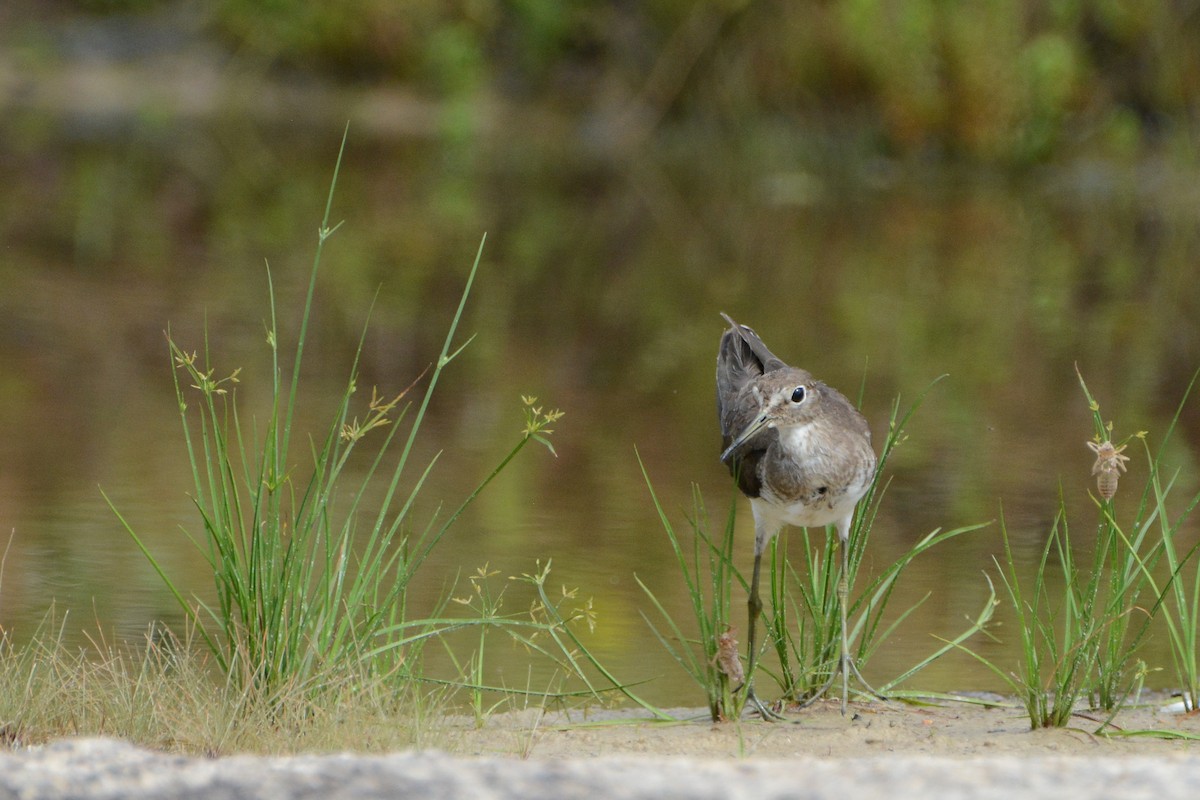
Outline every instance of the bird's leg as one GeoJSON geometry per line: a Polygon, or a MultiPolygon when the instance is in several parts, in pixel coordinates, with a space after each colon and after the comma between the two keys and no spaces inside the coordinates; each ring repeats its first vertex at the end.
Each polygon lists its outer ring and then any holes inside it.
{"type": "MultiPolygon", "coordinates": [[[[845,716],[847,708],[849,688],[849,672],[853,662],[849,650],[847,613],[849,556],[850,544],[848,540],[839,538],[841,554],[841,573],[839,577],[837,590],[839,603],[841,640],[840,645],[840,663],[842,680],[841,714],[845,716]]],[[[854,667],[856,674],[858,667],[854,667]]]]}
{"type": "Polygon", "coordinates": [[[866,692],[881,700],[885,701],[886,697],[871,687],[863,677],[850,653],[848,633],[848,604],[850,543],[848,537],[842,537],[839,525],[839,543],[841,551],[841,569],[837,586],[837,593],[839,608],[840,636],[840,652],[838,668],[830,674],[829,680],[800,707],[805,707],[826,694],[840,673],[842,681],[841,714],[846,715],[849,693],[849,677],[852,672],[866,692]]]}
{"type": "Polygon", "coordinates": [[[841,668],[843,688],[841,709],[843,717],[846,713],[849,688],[849,677],[852,672],[858,682],[865,691],[879,700],[888,699],[868,683],[859,670],[849,648],[847,615],[848,603],[850,542],[848,537],[839,537],[842,554],[841,575],[839,579],[838,590],[840,610],[841,638],[841,668]]]}
{"type": "Polygon", "coordinates": [[[754,677],[758,650],[756,644],[756,624],[763,608],[759,588],[759,582],[761,558],[761,549],[756,542],[751,584],[748,601],[748,631],[749,653],[746,683],[746,699],[763,719],[769,721],[783,718],[778,714],[770,710],[757,696],[754,690],[754,677]]]}

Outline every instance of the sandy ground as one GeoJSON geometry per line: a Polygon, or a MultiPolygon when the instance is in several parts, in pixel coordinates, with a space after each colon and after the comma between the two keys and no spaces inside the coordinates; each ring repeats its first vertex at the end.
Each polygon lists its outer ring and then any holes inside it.
{"type": "Polygon", "coordinates": [[[1200,716],[1171,710],[1172,697],[1156,696],[1136,708],[1123,711],[1105,733],[1097,734],[1104,716],[1082,711],[1067,728],[1032,730],[1023,708],[994,697],[994,706],[954,701],[922,706],[896,702],[853,703],[844,718],[836,701],[822,702],[806,709],[787,712],[784,722],[767,723],[755,718],[713,724],[702,710],[673,709],[670,713],[686,722],[653,722],[642,710],[498,714],[480,728],[467,718],[450,721],[451,751],[461,755],[501,755],[551,759],[620,755],[685,756],[707,758],[857,758],[896,754],[965,758],[1002,755],[1156,756],[1177,753],[1200,753],[1200,741],[1150,736],[1149,731],[1163,731],[1200,737],[1200,716]]]}
{"type": "Polygon", "coordinates": [[[1154,730],[1200,735],[1200,717],[1162,710],[1170,698],[1155,698],[1156,702],[1123,713],[1116,722],[1125,735],[1096,735],[1097,721],[1080,716],[1066,729],[1031,731],[1023,711],[1010,705],[982,706],[956,702],[926,707],[887,702],[854,705],[844,718],[836,701],[788,713],[787,721],[770,723],[755,719],[715,724],[680,709],[671,713],[692,720],[667,723],[646,721],[645,712],[609,711],[570,714],[520,713],[491,715],[481,728],[471,719],[444,720],[444,749],[389,753],[205,758],[155,752],[112,739],[72,739],[0,754],[0,800],[65,796],[85,800],[236,800],[250,797],[298,800],[369,800],[415,796],[428,800],[596,800],[792,800],[890,800],[933,797],[978,800],[1060,800],[1064,797],[1120,797],[1124,800],[1194,800],[1200,768],[1200,742],[1129,734],[1154,730]]]}

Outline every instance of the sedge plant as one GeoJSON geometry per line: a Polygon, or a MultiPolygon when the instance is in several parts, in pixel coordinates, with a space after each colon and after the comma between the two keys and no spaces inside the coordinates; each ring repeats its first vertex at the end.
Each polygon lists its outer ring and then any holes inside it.
{"type": "Polygon", "coordinates": [[[208,349],[190,351],[167,334],[179,411],[195,490],[193,499],[204,532],[192,541],[207,560],[214,580],[215,602],[189,599],[132,527],[117,513],[131,537],[171,592],[221,672],[255,697],[275,704],[281,696],[352,674],[356,681],[413,676],[426,637],[406,636],[407,590],[414,575],[468,505],[530,441],[548,446],[549,425],[560,416],[525,401],[526,427],[511,450],[450,515],[435,515],[424,525],[413,524],[410,515],[437,459],[415,469],[409,460],[440,375],[466,345],[456,343],[457,330],[483,253],[482,240],[436,361],[428,369],[424,393],[414,413],[405,396],[414,386],[387,398],[374,391],[361,420],[350,411],[358,385],[359,344],[331,424],[322,436],[308,442],[304,459],[296,459],[297,420],[303,359],[320,267],[327,244],[340,225],[330,224],[333,199],[345,146],[343,137],[320,228],[290,369],[290,381],[285,381],[275,297],[268,270],[269,319],[266,327],[272,365],[271,400],[264,423],[247,420],[237,399],[240,370],[219,371],[208,349]],[[364,457],[368,467],[357,475],[347,469],[351,457],[368,442],[376,442],[364,457]],[[406,430],[399,423],[413,413],[406,430]]]}
{"type": "MultiPolygon", "coordinates": [[[[1121,565],[1121,575],[1111,579],[1117,588],[1127,585],[1135,586],[1134,597],[1142,585],[1148,586],[1155,601],[1132,640],[1134,646],[1139,643],[1154,616],[1161,616],[1167,631],[1173,669],[1180,688],[1184,710],[1195,712],[1200,694],[1200,570],[1194,559],[1200,543],[1185,549],[1179,542],[1182,527],[1200,502],[1200,492],[1186,500],[1182,511],[1172,518],[1167,498],[1178,483],[1178,469],[1164,482],[1160,469],[1164,453],[1200,372],[1194,374],[1166,431],[1157,453],[1152,453],[1146,435],[1138,435],[1150,471],[1134,522],[1128,534],[1116,521],[1112,497],[1093,497],[1101,515],[1101,530],[1121,543],[1130,555],[1121,565]],[[1164,568],[1155,569],[1162,562],[1164,568]]],[[[1111,708],[1106,702],[1114,693],[1111,686],[1123,671],[1130,647],[1115,635],[1102,646],[1102,671],[1097,682],[1098,705],[1111,708]]],[[[1098,428],[1096,440],[1108,440],[1103,434],[1097,405],[1084,385],[1098,428]]],[[[1102,454],[1097,461],[1098,468],[1105,460],[1102,454]]],[[[1118,457],[1123,447],[1111,451],[1118,457]]],[[[1125,605],[1132,609],[1132,601],[1125,605]]]]}
{"type": "MultiPolygon", "coordinates": [[[[1065,498],[1060,486],[1058,509],[1031,579],[1022,579],[1006,525],[1001,518],[1003,555],[995,562],[1015,619],[1020,651],[1017,670],[1013,673],[963,646],[1011,688],[1021,700],[1033,728],[1066,726],[1084,702],[1109,713],[1099,727],[1105,729],[1130,696],[1143,685],[1147,667],[1136,655],[1166,599],[1173,596],[1176,615],[1166,615],[1178,666],[1185,675],[1189,644],[1194,648],[1195,592],[1189,597],[1176,580],[1192,551],[1180,558],[1173,541],[1182,517],[1174,523],[1167,522],[1166,495],[1174,481],[1164,487],[1159,476],[1159,457],[1151,457],[1144,432],[1136,435],[1146,449],[1150,473],[1137,505],[1130,533],[1117,522],[1116,502],[1126,443],[1112,444],[1113,424],[1104,422],[1098,405],[1080,373],[1079,380],[1094,420],[1093,440],[1088,445],[1098,457],[1092,471],[1097,477],[1097,494],[1092,496],[1100,513],[1090,561],[1078,556],[1079,545],[1072,541],[1065,498]],[[1168,575],[1157,578],[1156,564],[1165,557],[1168,575]]],[[[1183,517],[1200,501],[1199,496],[1192,498],[1183,517]]]]}
{"type": "Polygon", "coordinates": [[[1150,575],[1146,579],[1161,599],[1155,608],[1164,619],[1168,634],[1173,669],[1182,697],[1184,709],[1189,712],[1200,710],[1200,567],[1194,557],[1200,544],[1194,544],[1182,553],[1177,540],[1181,526],[1200,503],[1200,493],[1193,495],[1186,504],[1185,508],[1174,520],[1170,519],[1166,505],[1166,498],[1174,479],[1164,486],[1155,469],[1151,477],[1151,486],[1161,538],[1161,547],[1167,570],[1167,577],[1160,582],[1150,575]],[[1185,566],[1190,570],[1190,577],[1185,571],[1185,566]]]}
{"type": "Polygon", "coordinates": [[[1095,572],[1083,579],[1077,569],[1061,493],[1060,507],[1043,548],[1032,582],[1022,581],[1006,524],[1001,513],[1003,561],[997,563],[1009,602],[1015,614],[1021,656],[1017,673],[1010,673],[989,660],[972,653],[1009,685],[1024,706],[1031,728],[1062,727],[1068,723],[1079,701],[1088,692],[1099,655],[1099,633],[1107,620],[1097,616],[1097,597],[1102,581],[1095,572]],[[1057,599],[1051,595],[1053,585],[1062,585],[1062,595],[1057,599]]]}
{"type": "Polygon", "coordinates": [[[685,585],[697,631],[696,636],[688,636],[655,594],[638,576],[634,577],[663,621],[661,630],[644,612],[643,618],[672,658],[704,692],[711,719],[715,722],[735,717],[741,709],[734,695],[745,681],[744,669],[739,658],[734,626],[731,620],[731,593],[734,580],[746,584],[733,564],[734,516],[735,506],[731,506],[720,537],[716,539],[710,534],[709,521],[702,497],[697,486],[692,489],[692,513],[688,521],[692,532],[690,544],[684,542],[661,505],[645,466],[638,454],[639,464],[653,503],[667,536],[685,585]]]}
{"type": "MultiPolygon", "coordinates": [[[[1154,567],[1163,552],[1162,541],[1156,543],[1150,535],[1159,520],[1159,510],[1149,501],[1149,488],[1158,481],[1156,463],[1150,463],[1150,477],[1137,504],[1131,536],[1126,534],[1118,523],[1116,513],[1119,477],[1125,470],[1127,439],[1119,446],[1112,442],[1113,423],[1104,421],[1097,403],[1078,368],[1077,376],[1093,419],[1093,436],[1088,446],[1098,456],[1091,472],[1096,476],[1096,493],[1091,495],[1098,512],[1095,546],[1089,580],[1083,582],[1081,615],[1100,621],[1095,629],[1095,674],[1091,681],[1089,696],[1093,707],[1115,713],[1139,684],[1144,670],[1136,655],[1149,631],[1159,593],[1152,578],[1154,567]],[[1148,585],[1155,595],[1148,610],[1139,600],[1148,585]]],[[[1146,432],[1139,432],[1135,437],[1145,444],[1146,432]]]]}

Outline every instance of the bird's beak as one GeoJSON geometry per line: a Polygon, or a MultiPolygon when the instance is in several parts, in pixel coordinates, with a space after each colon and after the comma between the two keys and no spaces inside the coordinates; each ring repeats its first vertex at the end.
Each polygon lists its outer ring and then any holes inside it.
{"type": "Polygon", "coordinates": [[[731,443],[721,455],[721,462],[727,462],[735,450],[752,437],[767,425],[769,418],[767,412],[762,412],[738,435],[734,439],[731,443]]]}

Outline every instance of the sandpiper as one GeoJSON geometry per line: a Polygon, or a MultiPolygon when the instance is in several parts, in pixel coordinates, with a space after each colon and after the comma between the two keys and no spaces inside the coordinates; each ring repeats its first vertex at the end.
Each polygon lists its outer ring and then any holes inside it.
{"type": "MultiPolygon", "coordinates": [[[[806,370],[788,366],[771,352],[753,330],[721,314],[730,326],[721,337],[716,373],[718,413],[722,436],[722,460],[729,468],[741,491],[750,498],[756,533],[752,579],[749,594],[749,665],[746,683],[747,700],[765,719],[776,716],[755,695],[753,685],[756,656],[755,625],[763,609],[759,589],[760,560],[765,549],[786,523],[804,528],[836,525],[841,551],[841,572],[838,585],[841,631],[840,673],[842,677],[842,714],[846,712],[850,671],[866,686],[849,652],[847,618],[849,539],[855,506],[872,484],[876,463],[869,427],[861,413],[837,390],[817,380],[806,370]]],[[[813,699],[828,691],[839,671],[835,670],[813,699]]]]}

